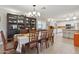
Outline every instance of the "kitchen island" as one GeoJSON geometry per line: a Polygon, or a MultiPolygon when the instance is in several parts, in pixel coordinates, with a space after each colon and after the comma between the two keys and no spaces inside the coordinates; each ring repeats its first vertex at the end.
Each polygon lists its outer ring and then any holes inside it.
{"type": "Polygon", "coordinates": [[[74,33],[75,33],[79,32],[79,30],[73,29],[63,29],[63,38],[73,39],[74,37],[74,33]]]}

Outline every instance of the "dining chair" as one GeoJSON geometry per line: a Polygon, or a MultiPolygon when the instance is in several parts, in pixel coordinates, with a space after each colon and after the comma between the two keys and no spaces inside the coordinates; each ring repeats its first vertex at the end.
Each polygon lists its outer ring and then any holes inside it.
{"type": "Polygon", "coordinates": [[[52,31],[52,36],[51,45],[53,45],[54,41],[54,37],[53,28],[52,31]]]}
{"type": "Polygon", "coordinates": [[[44,42],[45,44],[46,49],[47,47],[47,32],[48,31],[44,30],[42,31],[41,32],[40,41],[39,41],[41,49],[42,50],[43,46],[42,48],[44,42]]]}
{"type": "Polygon", "coordinates": [[[28,30],[24,29],[21,29],[20,32],[20,34],[24,34],[28,33],[28,30]]]}
{"type": "Polygon", "coordinates": [[[38,38],[39,32],[38,31],[34,32],[35,31],[29,33],[29,49],[36,48],[37,52],[38,55],[39,51],[38,38]]]}
{"type": "Polygon", "coordinates": [[[6,41],[8,40],[6,39],[5,38],[3,31],[0,31],[1,36],[3,44],[4,53],[10,52],[11,50],[15,50],[14,47],[14,42],[8,43],[10,42],[6,41]],[[12,43],[12,45],[10,44],[12,43]],[[13,47],[11,46],[13,45],[13,47]],[[10,46],[9,47],[9,45],[10,45],[10,46]],[[11,48],[10,49],[10,47],[11,47],[11,48]]]}
{"type": "Polygon", "coordinates": [[[51,43],[52,46],[54,42],[54,38],[53,29],[49,29],[48,31],[47,29],[47,42],[49,47],[49,43],[51,43]]]}

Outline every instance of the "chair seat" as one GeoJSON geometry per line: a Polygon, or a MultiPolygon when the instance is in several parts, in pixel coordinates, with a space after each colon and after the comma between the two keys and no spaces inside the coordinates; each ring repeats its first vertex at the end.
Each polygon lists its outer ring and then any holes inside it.
{"type": "Polygon", "coordinates": [[[14,43],[12,42],[8,42],[7,45],[7,49],[6,47],[7,51],[9,48],[9,50],[14,48],[14,44],[13,46],[14,43]]]}
{"type": "Polygon", "coordinates": [[[9,51],[13,49],[14,51],[14,42],[7,42],[7,40],[4,35],[3,31],[0,31],[1,36],[3,44],[3,49],[5,54],[7,50],[8,51],[9,51]]]}
{"type": "Polygon", "coordinates": [[[31,45],[30,43],[30,48],[36,47],[36,43],[32,43],[31,45]]]}
{"type": "Polygon", "coordinates": [[[7,45],[2,47],[5,49],[3,49],[5,54],[5,52],[7,52],[15,50],[14,47],[14,43],[13,42],[9,42],[3,45],[7,45]]]}

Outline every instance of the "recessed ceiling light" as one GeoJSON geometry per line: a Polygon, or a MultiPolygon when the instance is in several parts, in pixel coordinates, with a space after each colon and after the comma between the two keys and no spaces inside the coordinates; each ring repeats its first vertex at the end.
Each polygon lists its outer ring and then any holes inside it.
{"type": "Polygon", "coordinates": [[[70,18],[66,18],[66,20],[70,20],[70,18]]]}
{"type": "Polygon", "coordinates": [[[74,16],[73,19],[77,19],[78,18],[74,16]]]}

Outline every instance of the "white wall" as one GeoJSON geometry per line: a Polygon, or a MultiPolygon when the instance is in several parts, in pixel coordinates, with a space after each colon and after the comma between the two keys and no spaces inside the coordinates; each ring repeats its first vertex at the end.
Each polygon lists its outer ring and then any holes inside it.
{"type": "MultiPolygon", "coordinates": [[[[4,33],[6,39],[7,35],[7,13],[14,13],[12,14],[16,13],[14,12],[8,10],[0,9],[0,32],[2,30],[4,33]]],[[[0,36],[0,44],[2,44],[2,40],[0,36]]],[[[17,13],[18,14],[23,14],[21,13],[17,13]]]]}
{"type": "MultiPolygon", "coordinates": [[[[6,36],[7,28],[6,30],[7,25],[5,24],[7,24],[6,20],[7,22],[6,18],[7,20],[6,13],[4,10],[0,9],[0,32],[2,30],[4,32],[5,38],[6,36]]],[[[2,42],[2,40],[0,36],[0,45],[2,42]]]]}

